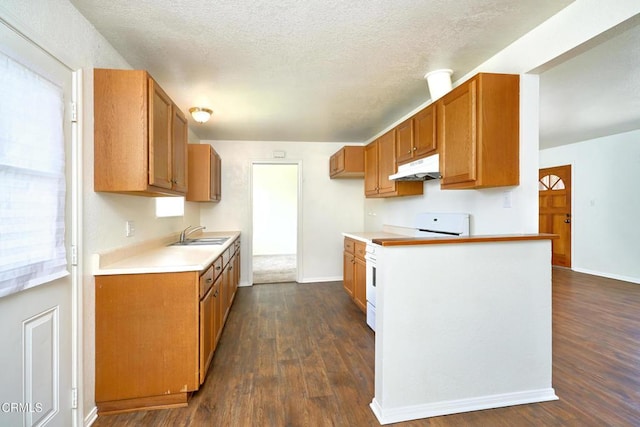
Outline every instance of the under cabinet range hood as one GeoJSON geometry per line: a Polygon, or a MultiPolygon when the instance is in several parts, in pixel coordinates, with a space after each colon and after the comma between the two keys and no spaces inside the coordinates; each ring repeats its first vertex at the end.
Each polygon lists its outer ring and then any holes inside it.
{"type": "Polygon", "coordinates": [[[398,166],[398,172],[389,176],[389,180],[398,181],[421,181],[433,179],[440,179],[441,177],[439,170],[439,155],[437,154],[431,156],[413,161],[409,163],[398,166]]]}

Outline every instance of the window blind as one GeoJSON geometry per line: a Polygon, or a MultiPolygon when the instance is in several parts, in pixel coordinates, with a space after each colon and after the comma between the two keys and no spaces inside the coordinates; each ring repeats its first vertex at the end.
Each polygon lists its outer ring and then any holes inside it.
{"type": "Polygon", "coordinates": [[[65,249],[65,150],[63,129],[64,103],[62,89],[38,74],[0,53],[0,297],[51,281],[68,274],[65,249]]]}

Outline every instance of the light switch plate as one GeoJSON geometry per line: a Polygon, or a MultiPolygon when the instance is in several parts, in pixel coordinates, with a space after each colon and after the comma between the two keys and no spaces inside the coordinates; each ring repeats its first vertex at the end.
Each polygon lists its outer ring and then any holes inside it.
{"type": "Polygon", "coordinates": [[[503,194],[503,208],[511,208],[512,206],[512,195],[511,191],[505,191],[503,194]]]}
{"type": "Polygon", "coordinates": [[[126,221],[126,237],[131,237],[135,235],[135,222],[131,220],[127,220],[129,221],[126,221]]]}

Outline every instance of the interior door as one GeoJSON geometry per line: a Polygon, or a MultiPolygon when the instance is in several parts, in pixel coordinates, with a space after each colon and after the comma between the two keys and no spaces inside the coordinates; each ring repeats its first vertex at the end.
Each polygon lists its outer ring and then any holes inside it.
{"type": "Polygon", "coordinates": [[[562,166],[540,169],[539,174],[539,233],[550,233],[559,235],[559,239],[552,240],[552,264],[556,266],[571,267],[571,211],[571,165],[562,166]]]}
{"type": "MultiPolygon", "coordinates": [[[[37,425],[74,426],[72,408],[72,365],[73,361],[72,320],[73,315],[72,304],[73,280],[77,279],[76,269],[67,261],[67,268],[72,274],[56,280],[0,298],[0,340],[1,346],[0,357],[0,426],[28,426],[37,425]]],[[[78,193],[72,193],[72,142],[71,111],[73,72],[37,46],[0,22],[0,52],[29,70],[63,88],[64,96],[64,129],[66,163],[65,246],[68,261],[71,253],[71,243],[76,237],[76,216],[72,208],[72,198],[78,193]]],[[[34,119],[37,119],[37,105],[34,105],[34,119]]]]}

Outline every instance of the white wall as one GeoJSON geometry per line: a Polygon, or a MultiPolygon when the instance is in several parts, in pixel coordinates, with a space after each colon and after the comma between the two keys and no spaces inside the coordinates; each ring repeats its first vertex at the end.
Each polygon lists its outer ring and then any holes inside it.
{"type": "Polygon", "coordinates": [[[297,248],[298,166],[289,164],[254,164],[252,170],[253,196],[253,255],[273,255],[296,254],[297,248]]]}
{"type": "MultiPolygon", "coordinates": [[[[251,243],[252,237],[251,188],[251,165],[253,161],[273,161],[273,151],[281,150],[286,152],[286,160],[301,161],[302,191],[300,202],[302,213],[300,244],[298,253],[301,258],[300,276],[303,282],[338,280],[342,279],[342,232],[363,230],[364,192],[363,179],[329,179],[329,157],[345,144],[341,143],[240,141],[203,141],[212,145],[222,158],[222,201],[217,204],[206,204],[201,207],[201,223],[211,230],[240,230],[242,234],[242,252],[248,254],[252,253],[251,243]]],[[[242,285],[251,284],[250,257],[242,257],[242,285]]]]}
{"type": "Polygon", "coordinates": [[[640,191],[638,187],[640,180],[640,130],[634,131],[548,149],[540,151],[540,168],[570,164],[572,168],[572,266],[574,270],[633,282],[640,283],[640,227],[638,223],[640,216],[640,191]]]}

